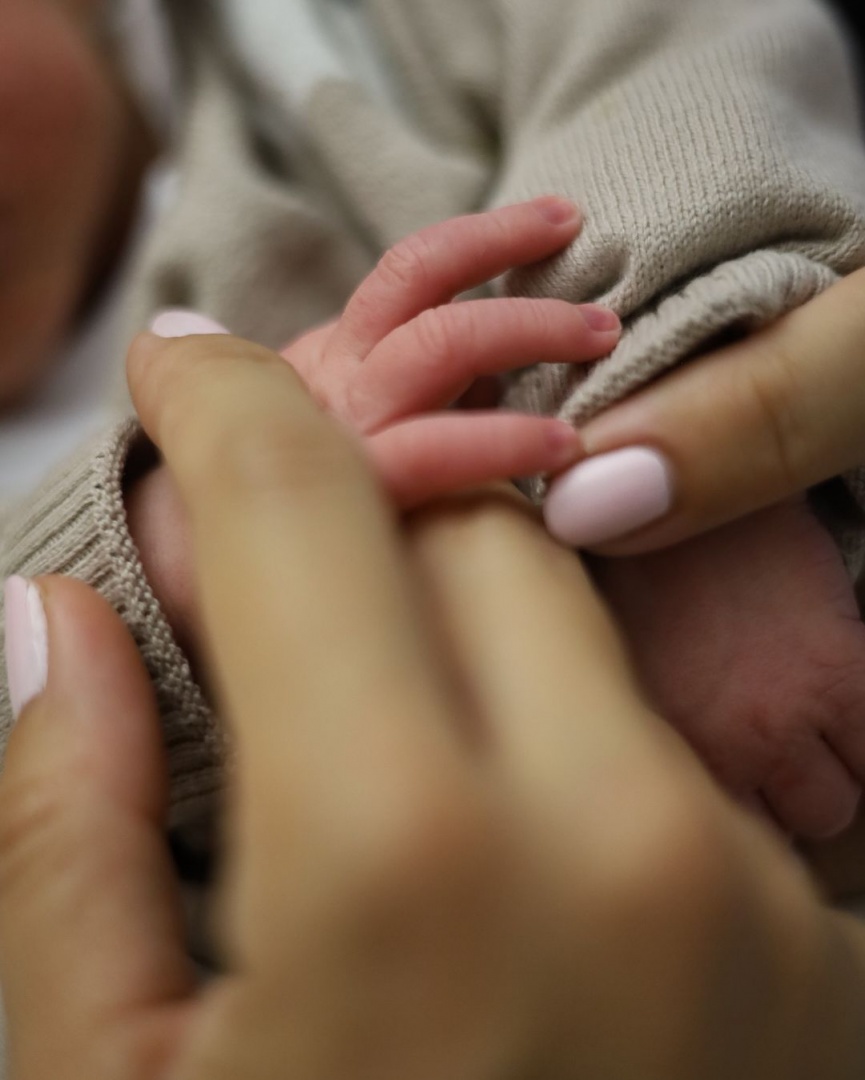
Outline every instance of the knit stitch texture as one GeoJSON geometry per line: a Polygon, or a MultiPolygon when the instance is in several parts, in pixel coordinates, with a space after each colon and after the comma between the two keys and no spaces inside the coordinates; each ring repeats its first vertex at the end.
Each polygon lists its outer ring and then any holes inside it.
{"type": "MultiPolygon", "coordinates": [[[[244,0],[223,0],[221,5],[188,1],[172,8],[184,88],[177,143],[178,195],[140,260],[130,301],[130,329],[139,328],[160,307],[183,305],[206,312],[240,333],[274,346],[341,309],[356,284],[388,246],[410,231],[448,216],[551,192],[572,197],[587,212],[584,233],[563,255],[498,282],[504,292],[610,304],[624,320],[625,334],[614,355],[591,368],[532,368],[514,377],[507,391],[508,405],[581,422],[705,348],[721,333],[750,331],[795,308],[865,262],[865,161],[850,62],[839,27],[817,0],[368,0],[363,9],[393,94],[382,93],[351,77],[329,74],[301,89],[258,67],[246,47],[244,0]]],[[[0,572],[72,574],[98,587],[129,622],[157,688],[171,764],[173,823],[200,821],[223,782],[225,741],[146,582],[124,519],[122,488],[128,453],[138,437],[134,423],[124,421],[7,515],[0,548],[0,572]]],[[[863,532],[857,521],[839,537],[853,574],[862,572],[863,532]]],[[[11,726],[8,695],[0,688],[0,742],[11,726]]],[[[856,474],[849,489],[861,501],[865,486],[856,474]]]]}

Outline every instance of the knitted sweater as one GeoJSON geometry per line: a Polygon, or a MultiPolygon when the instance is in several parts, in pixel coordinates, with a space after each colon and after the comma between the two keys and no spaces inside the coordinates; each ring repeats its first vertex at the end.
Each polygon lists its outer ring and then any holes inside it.
{"type": "MultiPolygon", "coordinates": [[[[179,185],[176,200],[141,258],[130,303],[130,327],[140,326],[159,307],[182,305],[205,311],[241,334],[275,346],[338,310],[384,249],[411,230],[452,215],[549,192],[570,196],[586,210],[586,229],[570,249],[548,263],[509,276],[498,286],[510,292],[610,304],[625,320],[624,338],[613,355],[593,368],[530,369],[512,380],[508,404],[582,421],[726,333],[757,328],[865,263],[865,154],[860,144],[855,91],[842,33],[818,0],[374,0],[354,4],[383,78],[316,65],[281,64],[280,44],[291,31],[290,4],[270,2],[270,32],[260,36],[244,17],[250,0],[172,4],[184,94],[178,130],[179,185]]],[[[137,425],[124,419],[8,515],[0,545],[0,572],[32,575],[49,571],[77,575],[100,589],[127,619],[157,687],[170,757],[173,824],[201,821],[223,781],[224,739],[148,585],[125,523],[123,480],[141,466],[137,425]]],[[[840,536],[854,573],[861,571],[859,522],[840,536]]],[[[6,689],[0,686],[0,734],[8,733],[11,717],[6,689]]],[[[321,2],[320,11],[333,15],[342,4],[321,2]]]]}

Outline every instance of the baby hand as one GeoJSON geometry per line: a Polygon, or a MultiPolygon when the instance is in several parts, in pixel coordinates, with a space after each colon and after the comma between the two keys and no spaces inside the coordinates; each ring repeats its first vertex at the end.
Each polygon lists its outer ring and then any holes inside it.
{"type": "MultiPolygon", "coordinates": [[[[443,222],[403,241],[388,253],[354,295],[341,318],[300,338],[282,352],[322,406],[360,434],[392,499],[403,509],[466,486],[540,472],[558,472],[581,457],[579,434],[558,420],[495,412],[441,412],[479,379],[538,362],[575,362],[599,359],[617,343],[621,326],[613,313],[593,305],[579,307],[557,300],[498,299],[450,303],[454,297],[511,269],[552,255],[577,236],[581,224],[574,205],[553,197],[492,212],[443,222]]],[[[141,479],[127,493],[129,528],[138,546],[146,574],[181,644],[190,652],[194,637],[194,606],[183,508],[166,471],[161,466],[141,479]]],[[[163,337],[222,331],[222,327],[189,313],[170,312],[158,317],[152,328],[163,337]]]]}
{"type": "Polygon", "coordinates": [[[450,220],[413,235],[390,250],[352,298],[340,319],[295,341],[282,355],[295,367],[321,405],[361,434],[391,496],[403,509],[469,484],[564,469],[582,454],[581,440],[571,426],[551,419],[499,412],[476,414],[440,412],[460,398],[477,380],[540,362],[567,363],[599,359],[612,349],[621,334],[619,320],[610,310],[593,305],[579,307],[560,300],[515,298],[453,302],[455,297],[512,269],[554,254],[577,235],[581,224],[574,205],[552,196],[493,212],[450,220]]]}

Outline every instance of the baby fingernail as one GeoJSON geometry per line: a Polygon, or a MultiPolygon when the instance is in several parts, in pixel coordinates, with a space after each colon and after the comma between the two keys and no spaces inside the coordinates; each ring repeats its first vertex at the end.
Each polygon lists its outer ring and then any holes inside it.
{"type": "Polygon", "coordinates": [[[617,314],[610,309],[599,305],[583,305],[580,309],[587,326],[592,330],[602,332],[617,331],[621,329],[621,322],[617,314]]]}
{"type": "Polygon", "coordinates": [[[584,455],[584,448],[583,441],[579,433],[569,423],[558,420],[552,420],[549,425],[549,432],[548,436],[552,459],[549,467],[550,471],[557,471],[576,461],[584,455]]]}
{"type": "Polygon", "coordinates": [[[532,205],[545,221],[554,225],[562,225],[578,221],[581,214],[575,204],[568,200],[558,196],[545,196],[534,200],[532,205]]]}
{"type": "Polygon", "coordinates": [[[153,319],[150,325],[150,331],[157,336],[164,338],[178,338],[195,335],[225,335],[230,332],[219,323],[205,315],[192,311],[180,309],[172,309],[161,312],[153,319]]]}
{"type": "Polygon", "coordinates": [[[672,472],[666,458],[656,450],[644,447],[631,447],[587,459],[556,479],[549,491],[544,508],[544,517],[550,533],[560,541],[574,547],[589,547],[621,537],[664,516],[671,508],[673,500],[672,472]]]}
{"type": "Polygon", "coordinates": [[[5,587],[5,644],[8,686],[13,715],[17,719],[23,709],[46,688],[48,673],[48,638],[46,617],[38,587],[22,577],[15,576],[7,580],[5,587]]]}

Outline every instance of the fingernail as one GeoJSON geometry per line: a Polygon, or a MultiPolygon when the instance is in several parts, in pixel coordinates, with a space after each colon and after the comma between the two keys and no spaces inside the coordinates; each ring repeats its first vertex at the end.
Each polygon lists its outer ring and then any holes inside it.
{"type": "Polygon", "coordinates": [[[195,335],[225,335],[230,332],[219,323],[205,315],[196,312],[180,309],[172,309],[161,312],[153,319],[150,325],[150,331],[161,338],[178,338],[195,335]]]}
{"type": "Polygon", "coordinates": [[[672,472],[666,458],[656,450],[644,447],[632,447],[586,459],[561,476],[552,484],[544,506],[544,517],[550,533],[558,540],[573,547],[589,547],[621,537],[664,516],[671,508],[673,500],[672,472]]]}
{"type": "Polygon", "coordinates": [[[550,471],[558,471],[577,461],[585,452],[581,436],[569,423],[558,420],[552,420],[549,425],[548,439],[553,459],[550,464],[550,471]]]}
{"type": "Polygon", "coordinates": [[[583,305],[580,309],[587,326],[592,330],[602,332],[620,331],[621,327],[621,322],[617,314],[610,309],[599,305],[583,305]]]}
{"type": "Polygon", "coordinates": [[[580,217],[579,211],[575,204],[568,200],[558,196],[546,196],[533,200],[533,205],[542,218],[549,223],[555,225],[562,225],[577,221],[580,217]]]}
{"type": "Polygon", "coordinates": [[[5,644],[8,686],[13,715],[17,719],[27,704],[44,691],[47,684],[48,666],[48,645],[47,620],[38,587],[22,577],[15,576],[8,579],[5,586],[5,644]]]}

